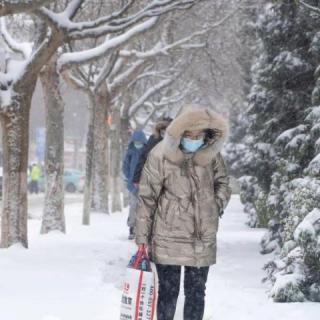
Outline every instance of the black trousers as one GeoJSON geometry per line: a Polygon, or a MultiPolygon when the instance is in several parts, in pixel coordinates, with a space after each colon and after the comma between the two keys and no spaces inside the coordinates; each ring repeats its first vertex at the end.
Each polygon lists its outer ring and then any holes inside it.
{"type": "MultiPolygon", "coordinates": [[[[206,283],[209,269],[209,267],[203,267],[199,268],[195,267],[184,267],[184,291],[185,295],[184,310],[184,320],[202,320],[204,312],[206,283]]],[[[173,320],[176,308],[177,299],[179,294],[180,284],[181,266],[156,264],[159,281],[157,312],[157,320],[173,320]]]]}
{"type": "Polygon", "coordinates": [[[32,180],[30,183],[30,193],[34,193],[38,194],[39,190],[38,185],[38,181],[36,181],[32,180]]]}

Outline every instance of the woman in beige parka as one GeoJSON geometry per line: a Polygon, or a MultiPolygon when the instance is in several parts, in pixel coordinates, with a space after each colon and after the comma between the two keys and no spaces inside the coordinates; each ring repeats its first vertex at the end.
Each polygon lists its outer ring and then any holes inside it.
{"type": "Polygon", "coordinates": [[[230,198],[231,193],[227,171],[222,157],[220,153],[228,134],[228,124],[220,115],[209,109],[189,106],[171,123],[167,129],[163,140],[153,148],[149,155],[143,170],[139,188],[139,200],[136,224],[136,244],[147,246],[152,261],[156,264],[159,281],[157,316],[157,320],[173,320],[179,291],[181,266],[185,266],[184,283],[185,300],[184,311],[184,320],[199,320],[203,318],[204,306],[205,286],[210,265],[215,264],[216,260],[216,237],[220,218],[230,198]]]}

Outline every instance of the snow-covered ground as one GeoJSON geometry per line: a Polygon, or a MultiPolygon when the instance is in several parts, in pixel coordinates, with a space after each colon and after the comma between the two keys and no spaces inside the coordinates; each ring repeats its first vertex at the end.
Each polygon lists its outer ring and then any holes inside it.
{"type": "MultiPolygon", "coordinates": [[[[68,203],[66,209],[67,235],[56,233],[43,236],[39,235],[40,219],[29,220],[29,250],[16,247],[0,250],[0,320],[119,320],[119,311],[122,280],[128,260],[135,250],[135,245],[127,240],[126,211],[108,216],[96,213],[92,215],[90,227],[81,226],[82,203],[68,203]]],[[[262,267],[268,257],[259,255],[259,240],[264,230],[250,229],[244,225],[245,216],[242,212],[242,207],[237,196],[233,196],[232,200],[220,224],[218,251],[218,264],[211,268],[207,288],[206,319],[232,320],[314,320],[319,319],[320,304],[314,303],[276,304],[267,297],[265,285],[260,282],[264,274],[262,267]]],[[[177,311],[176,320],[182,320],[183,295],[181,294],[177,311]]],[[[30,213],[34,218],[40,215],[41,207],[35,205],[30,213]]]]}

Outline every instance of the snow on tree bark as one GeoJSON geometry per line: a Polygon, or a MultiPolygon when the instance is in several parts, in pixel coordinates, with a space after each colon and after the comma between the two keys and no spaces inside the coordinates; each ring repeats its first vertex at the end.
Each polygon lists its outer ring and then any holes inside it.
{"type": "Polygon", "coordinates": [[[94,156],[93,169],[93,183],[92,208],[93,210],[104,213],[109,213],[108,194],[108,186],[107,163],[106,153],[107,147],[107,115],[108,97],[100,92],[94,95],[92,100],[95,105],[94,109],[95,115],[94,117],[95,119],[93,132],[94,136],[93,141],[94,139],[93,152],[94,156]]]}
{"type": "Polygon", "coordinates": [[[3,195],[1,233],[1,247],[6,248],[14,244],[21,243],[24,247],[28,248],[27,229],[27,178],[28,156],[29,122],[29,116],[32,94],[37,80],[34,78],[29,82],[28,87],[20,87],[10,105],[6,107],[6,112],[0,112],[3,143],[3,195]]]}
{"type": "Polygon", "coordinates": [[[94,153],[94,137],[95,115],[95,109],[94,111],[95,105],[93,99],[89,99],[89,124],[87,136],[86,149],[86,166],[85,183],[84,192],[83,211],[82,222],[85,226],[90,224],[90,214],[91,202],[90,202],[92,190],[92,184],[94,153]]]}
{"type": "Polygon", "coordinates": [[[54,31],[50,35],[40,32],[37,36],[36,47],[31,57],[24,61],[17,63],[18,69],[8,69],[8,75],[1,74],[3,80],[1,94],[1,116],[3,135],[4,178],[3,183],[3,192],[4,196],[2,218],[2,247],[8,247],[15,243],[21,243],[24,247],[28,247],[27,232],[27,176],[29,136],[29,118],[30,114],[31,100],[35,87],[37,76],[42,67],[55,52],[60,43],[61,39],[54,31]]]}
{"type": "MultiPolygon", "coordinates": [[[[121,157],[122,155],[122,158],[125,153],[126,148],[128,145],[130,134],[130,127],[129,116],[127,115],[121,115],[121,157]]],[[[124,182],[122,182],[121,187],[123,195],[123,206],[125,207],[129,205],[129,193],[124,182]]]]}
{"type": "Polygon", "coordinates": [[[41,229],[41,233],[47,233],[54,230],[65,232],[64,201],[64,126],[63,121],[64,107],[64,103],[60,94],[60,79],[56,67],[56,56],[54,56],[49,63],[40,74],[41,83],[43,87],[46,111],[46,136],[45,159],[45,199],[41,229]]]}
{"type": "Polygon", "coordinates": [[[102,94],[87,92],[89,99],[90,105],[89,109],[90,113],[89,128],[87,136],[86,170],[84,198],[83,224],[89,224],[90,209],[105,213],[109,213],[108,194],[108,181],[107,158],[107,129],[106,116],[107,97],[102,94]]]}
{"type": "Polygon", "coordinates": [[[112,122],[110,132],[110,162],[111,184],[111,212],[121,211],[122,207],[121,201],[120,174],[121,170],[120,166],[121,162],[121,144],[119,143],[120,139],[121,120],[120,113],[120,108],[115,108],[112,112],[112,122]]]}

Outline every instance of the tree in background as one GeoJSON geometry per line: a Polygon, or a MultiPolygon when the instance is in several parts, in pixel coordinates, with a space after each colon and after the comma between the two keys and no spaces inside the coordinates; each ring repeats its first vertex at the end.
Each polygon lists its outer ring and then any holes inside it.
{"type": "MultiPolygon", "coordinates": [[[[317,45],[316,36],[320,26],[318,16],[295,1],[286,0],[267,4],[258,22],[259,41],[258,39],[259,58],[252,68],[252,76],[253,82],[249,96],[249,108],[246,114],[248,126],[244,156],[247,175],[240,179],[242,187],[242,199],[251,218],[251,225],[267,227],[268,231],[261,241],[262,253],[274,252],[275,256],[265,267],[268,274],[265,280],[270,280],[271,287],[271,295],[275,301],[303,301],[307,299],[319,301],[319,251],[316,244],[319,233],[319,214],[315,208],[319,208],[320,191],[318,182],[315,178],[318,170],[313,171],[317,153],[316,142],[318,138],[316,109],[310,107],[312,95],[316,96],[314,73],[319,63],[319,59],[314,52],[317,45]]],[[[313,99],[314,103],[319,100],[313,99]]]]}
{"type": "MultiPolygon", "coordinates": [[[[29,135],[29,117],[31,100],[39,73],[44,65],[48,63],[59,47],[71,40],[81,40],[94,37],[98,38],[108,34],[123,33],[122,41],[105,41],[102,46],[116,47],[121,45],[128,35],[135,32],[142,32],[146,26],[150,27],[158,22],[160,15],[175,10],[188,8],[202,0],[180,0],[152,1],[142,8],[135,8],[135,1],[128,1],[121,8],[114,10],[111,14],[94,19],[79,22],[75,17],[84,8],[84,0],[74,0],[66,1],[62,11],[56,12],[44,7],[39,7],[47,1],[30,1],[30,6],[26,8],[25,3],[6,1],[1,2],[1,15],[31,10],[31,19],[40,19],[45,27],[36,30],[34,38],[30,41],[33,45],[29,59],[24,54],[21,59],[14,56],[8,59],[4,70],[0,74],[1,87],[0,92],[0,113],[3,135],[4,184],[1,232],[2,236],[1,245],[6,248],[15,243],[20,243],[24,246],[28,247],[27,234],[27,174],[29,135]],[[130,14],[124,16],[130,9],[130,14]]],[[[80,52],[77,60],[87,59],[93,51],[80,52]]],[[[60,60],[61,64],[71,64],[73,59],[65,55],[60,60]]],[[[20,43],[14,42],[13,46],[17,45],[21,47],[20,43]]],[[[93,50],[100,50],[101,46],[93,50]]]]}

